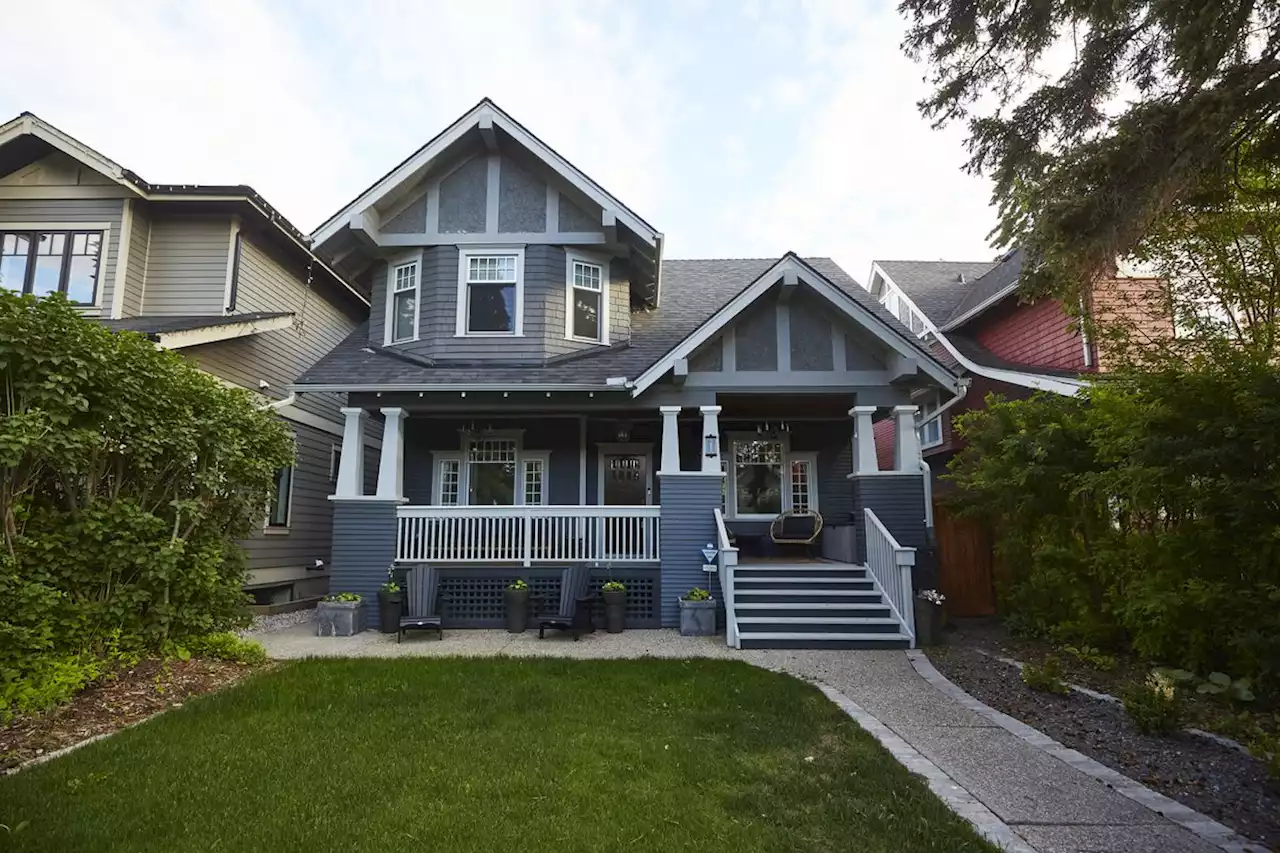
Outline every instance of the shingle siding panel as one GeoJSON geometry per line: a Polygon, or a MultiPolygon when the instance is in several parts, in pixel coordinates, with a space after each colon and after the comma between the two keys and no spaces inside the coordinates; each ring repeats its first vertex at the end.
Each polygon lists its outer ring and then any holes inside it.
{"type": "Polygon", "coordinates": [[[1011,297],[1007,303],[990,311],[965,329],[966,333],[995,355],[1015,363],[1031,366],[1070,370],[1086,370],[1084,352],[1079,331],[1072,328],[1073,323],[1059,300],[1046,299],[1030,304],[1019,304],[1011,297]]]}

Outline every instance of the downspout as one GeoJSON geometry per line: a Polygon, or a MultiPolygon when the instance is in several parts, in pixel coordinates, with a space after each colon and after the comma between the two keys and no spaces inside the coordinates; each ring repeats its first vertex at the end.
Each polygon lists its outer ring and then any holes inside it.
{"type": "MultiPolygon", "coordinates": [[[[934,524],[932,497],[931,466],[924,460],[922,448],[919,464],[924,478],[924,516],[926,529],[933,530],[934,524]]],[[[957,394],[936,410],[929,420],[939,418],[951,408],[967,396],[971,383],[971,377],[962,377],[959,381],[957,394]]],[[[922,421],[918,426],[924,425],[922,421]]]]}
{"type": "Polygon", "coordinates": [[[288,396],[280,400],[271,402],[258,408],[264,412],[268,410],[277,411],[291,405],[296,402],[297,396],[297,392],[291,392],[288,396]]]}

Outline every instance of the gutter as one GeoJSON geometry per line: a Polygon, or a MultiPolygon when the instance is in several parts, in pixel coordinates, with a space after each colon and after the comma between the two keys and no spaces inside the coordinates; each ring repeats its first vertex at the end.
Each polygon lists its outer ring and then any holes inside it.
{"type": "Polygon", "coordinates": [[[999,302],[1016,292],[1017,288],[1017,281],[1003,289],[960,316],[949,320],[943,325],[939,327],[939,331],[951,331],[989,309],[999,302]]]}
{"type": "Polygon", "coordinates": [[[291,405],[297,401],[297,392],[291,391],[288,396],[280,400],[271,402],[261,407],[260,410],[270,410],[274,411],[282,409],[291,405]]]}
{"type": "Polygon", "coordinates": [[[602,384],[569,385],[561,384],[528,384],[507,382],[500,384],[420,383],[379,384],[374,385],[324,384],[301,384],[290,386],[290,391],[308,393],[314,392],[337,393],[428,392],[548,392],[567,392],[626,391],[626,386],[602,384]]]}
{"type": "Polygon", "coordinates": [[[1075,396],[1081,388],[1087,386],[1087,382],[1066,377],[1052,377],[984,366],[972,361],[957,350],[947,337],[939,331],[935,336],[961,365],[971,372],[984,377],[1036,390],[1048,391],[1065,396],[1075,396]]]}

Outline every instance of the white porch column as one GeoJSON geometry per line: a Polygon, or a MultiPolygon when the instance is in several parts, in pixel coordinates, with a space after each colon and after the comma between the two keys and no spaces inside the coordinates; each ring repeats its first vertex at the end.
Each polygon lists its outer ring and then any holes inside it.
{"type": "Polygon", "coordinates": [[[396,407],[380,409],[385,418],[376,495],[379,499],[403,499],[403,468],[404,420],[407,414],[404,409],[396,407]]]}
{"type": "Polygon", "coordinates": [[[334,496],[338,498],[358,497],[363,495],[364,427],[368,414],[364,409],[343,407],[341,411],[344,416],[344,424],[337,482],[334,496]]]}
{"type": "Polygon", "coordinates": [[[855,420],[854,449],[854,474],[862,474],[873,473],[878,470],[878,465],[874,437],[873,417],[878,408],[874,406],[856,406],[848,411],[855,420]]]}
{"type": "Polygon", "coordinates": [[[701,461],[701,472],[721,474],[720,435],[718,423],[718,415],[721,411],[721,406],[701,406],[700,411],[703,417],[702,444],[700,449],[701,461]]]}
{"type": "Polygon", "coordinates": [[[679,450],[678,417],[681,410],[681,406],[660,406],[659,410],[661,414],[663,423],[662,430],[662,447],[659,474],[680,473],[680,454],[679,450]]]}
{"type": "Polygon", "coordinates": [[[895,470],[918,473],[921,454],[914,416],[919,408],[911,405],[895,406],[893,411],[896,421],[895,470]]]}

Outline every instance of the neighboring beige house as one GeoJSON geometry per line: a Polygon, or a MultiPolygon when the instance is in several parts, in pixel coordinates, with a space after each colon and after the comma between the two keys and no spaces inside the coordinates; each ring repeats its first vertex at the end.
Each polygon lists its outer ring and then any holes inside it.
{"type": "MultiPolygon", "coordinates": [[[[286,391],[295,379],[368,318],[368,299],[310,251],[307,239],[248,186],[153,185],[28,112],[0,126],[0,287],[39,295],[61,290],[87,315],[115,328],[147,334],[159,347],[180,350],[191,362],[230,385],[250,390],[292,427],[298,448],[296,466],[282,471],[261,533],[245,542],[251,575],[248,587],[259,603],[279,603],[320,594],[327,589],[332,511],[328,499],[336,473],[343,420],[340,395],[295,395],[286,391]]],[[[380,431],[375,427],[365,444],[365,454],[377,453],[380,431]]]]}

